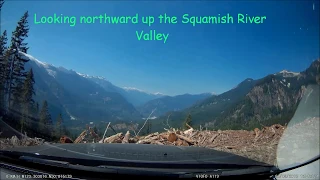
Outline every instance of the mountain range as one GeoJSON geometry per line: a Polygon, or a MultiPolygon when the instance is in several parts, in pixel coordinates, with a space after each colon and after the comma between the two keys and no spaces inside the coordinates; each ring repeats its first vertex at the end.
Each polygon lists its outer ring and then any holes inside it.
{"type": "Polygon", "coordinates": [[[164,101],[168,98],[175,99],[179,99],[179,103],[169,101],[164,103],[169,107],[162,111],[158,111],[156,115],[161,115],[167,111],[178,109],[182,109],[190,106],[198,100],[209,96],[204,94],[198,95],[184,95],[175,97],[171,97],[160,93],[151,93],[145,92],[136,88],[131,88],[127,87],[121,88],[113,84],[103,77],[99,76],[91,76],[61,67],[57,67],[53,65],[40,61],[29,54],[21,53],[24,58],[29,60],[26,65],[27,70],[31,68],[33,69],[35,78],[35,100],[41,105],[42,101],[47,100],[53,119],[60,113],[68,120],[67,123],[75,125],[91,122],[111,121],[126,122],[142,120],[145,116],[145,112],[149,110],[140,107],[144,107],[148,108],[148,102],[157,99],[161,102],[163,97],[164,101]]]}
{"type": "Polygon", "coordinates": [[[169,112],[164,116],[158,118],[154,123],[158,123],[153,127],[158,127],[165,124],[164,122],[168,121],[168,124],[174,127],[181,127],[186,117],[190,114],[192,117],[192,122],[195,127],[199,127],[199,125],[211,129],[252,129],[256,127],[266,126],[277,123],[283,124],[288,123],[294,114],[297,107],[308,86],[319,88],[320,82],[320,59],[313,61],[310,67],[303,71],[298,73],[285,70],[272,74],[260,79],[255,80],[248,78],[232,89],[217,96],[212,96],[190,107],[178,112],[169,112]],[[169,115],[171,120],[167,120],[169,115]]]}
{"type": "Polygon", "coordinates": [[[172,127],[181,127],[185,118],[190,114],[192,118],[192,125],[196,127],[200,125],[203,127],[217,129],[243,129],[261,126],[276,123],[286,123],[292,116],[302,96],[305,92],[306,86],[317,83],[316,78],[320,78],[319,65],[320,59],[316,60],[305,70],[298,73],[285,70],[276,73],[270,74],[260,79],[255,79],[247,78],[230,90],[218,95],[210,93],[195,94],[197,95],[186,94],[174,96],[169,96],[159,93],[150,93],[134,88],[125,87],[121,88],[113,84],[103,77],[86,75],[78,72],[61,67],[57,67],[52,65],[38,60],[30,55],[22,53],[24,57],[30,60],[27,64],[26,69],[33,68],[35,79],[35,89],[36,93],[35,100],[40,103],[44,100],[48,101],[49,106],[53,119],[60,113],[67,119],[66,124],[82,127],[85,124],[92,122],[100,123],[105,122],[129,123],[133,121],[141,121],[150,115],[153,110],[155,110],[152,116],[152,131],[160,131],[169,124],[172,127]]]}
{"type": "Polygon", "coordinates": [[[162,115],[170,111],[180,111],[184,109],[189,107],[191,105],[207,98],[211,96],[215,96],[214,94],[208,93],[203,93],[201,94],[192,95],[190,94],[186,94],[174,96],[166,96],[148,101],[148,102],[142,105],[137,107],[137,110],[145,117],[146,117],[154,110],[155,110],[153,114],[152,115],[157,117],[162,115]]]}

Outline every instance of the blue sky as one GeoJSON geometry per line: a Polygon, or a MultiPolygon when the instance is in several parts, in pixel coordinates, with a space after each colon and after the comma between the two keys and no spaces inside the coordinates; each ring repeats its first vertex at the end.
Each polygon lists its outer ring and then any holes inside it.
{"type": "Polygon", "coordinates": [[[265,1],[261,2],[255,1],[238,2],[234,1],[207,1],[203,2],[193,1],[182,2],[178,1],[169,2],[165,1],[151,2],[127,1],[9,1],[4,4],[1,19],[1,32],[5,29],[11,34],[17,22],[27,9],[29,13],[30,34],[27,41],[30,47],[28,53],[42,61],[90,75],[104,76],[115,85],[120,86],[135,87],[150,92],[159,92],[170,95],[189,93],[215,92],[221,93],[230,89],[246,78],[252,78],[256,79],[286,69],[292,71],[301,71],[308,67],[312,61],[319,57],[319,1],[265,1]],[[254,16],[267,16],[266,21],[262,24],[204,24],[194,27],[189,24],[154,24],[150,27],[144,24],[120,24],[116,25],[100,24],[81,24],[77,23],[75,27],[71,27],[67,24],[34,24],[34,13],[38,16],[51,16],[55,13],[70,16],[93,16],[106,13],[111,16],[134,15],[138,12],[140,16],[156,16],[166,13],[172,16],[177,16],[180,21],[182,15],[187,13],[194,16],[225,14],[229,13],[235,17],[239,13],[248,14],[254,16]],[[162,41],[138,41],[134,31],[142,31],[155,30],[161,33],[170,33],[165,45],[162,41]]]}

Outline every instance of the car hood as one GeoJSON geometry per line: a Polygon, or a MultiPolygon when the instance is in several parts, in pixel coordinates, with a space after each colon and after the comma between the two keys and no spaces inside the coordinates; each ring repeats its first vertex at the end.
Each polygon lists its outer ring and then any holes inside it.
{"type": "Polygon", "coordinates": [[[80,160],[79,163],[83,163],[87,161],[110,162],[114,164],[115,162],[120,163],[130,163],[128,162],[137,163],[165,164],[196,165],[207,164],[226,165],[249,166],[272,166],[270,165],[233,154],[206,148],[200,147],[169,146],[163,145],[139,144],[101,144],[97,143],[75,144],[52,144],[47,143],[38,146],[20,147],[13,148],[1,152],[4,153],[19,153],[20,155],[27,156],[51,158],[59,158],[63,160],[67,159],[80,160]]]}

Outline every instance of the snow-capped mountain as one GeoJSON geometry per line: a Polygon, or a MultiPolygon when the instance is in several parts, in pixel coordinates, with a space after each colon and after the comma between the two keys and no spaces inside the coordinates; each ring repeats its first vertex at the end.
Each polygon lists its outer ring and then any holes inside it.
{"type": "Polygon", "coordinates": [[[113,120],[121,120],[123,121],[136,119],[140,119],[145,112],[140,109],[147,111],[148,108],[140,108],[143,107],[150,107],[143,104],[153,104],[154,100],[157,102],[161,100],[163,107],[160,113],[160,110],[157,115],[161,115],[167,110],[181,110],[186,107],[190,106],[197,101],[213,95],[215,93],[205,93],[198,95],[187,94],[183,95],[170,97],[158,92],[152,93],[133,87],[119,87],[108,81],[105,77],[99,76],[93,76],[67,69],[63,67],[59,67],[41,61],[28,54],[21,53],[25,58],[30,60],[26,65],[26,69],[33,68],[35,79],[36,101],[40,103],[44,100],[48,101],[51,113],[53,118],[60,113],[62,113],[71,120],[78,120],[86,122],[94,120],[96,121],[113,120]],[[140,112],[135,108],[139,107],[140,112]]]}
{"type": "Polygon", "coordinates": [[[77,76],[85,78],[97,84],[102,87],[105,91],[110,92],[118,93],[122,95],[127,101],[135,106],[140,105],[147,102],[148,101],[164,96],[163,94],[158,92],[156,93],[152,93],[146,92],[137,88],[131,88],[127,87],[121,88],[114,85],[110,82],[104,77],[100,76],[93,76],[85,74],[71,70],[69,70],[63,67],[57,67],[51,64],[44,62],[41,61],[28,54],[23,53],[21,52],[22,56],[23,56],[28,59],[35,63],[39,68],[43,68],[47,73],[47,74],[53,78],[57,78],[57,73],[63,73],[75,76],[77,76]]]}
{"type": "Polygon", "coordinates": [[[153,93],[147,92],[143,90],[133,87],[123,87],[124,90],[129,91],[135,91],[148,94],[153,95],[165,96],[165,94],[159,92],[153,93]]]}
{"type": "MultiPolygon", "coordinates": [[[[47,100],[53,119],[60,113],[64,113],[64,117],[68,117],[72,120],[89,121],[98,121],[107,120],[111,121],[120,120],[124,120],[141,119],[140,113],[134,108],[132,104],[127,101],[120,93],[107,91],[98,84],[92,81],[88,77],[84,77],[78,73],[72,70],[68,70],[62,67],[58,67],[41,61],[27,54],[21,53],[23,57],[31,61],[26,63],[26,70],[32,68],[34,72],[35,84],[35,88],[36,94],[35,99],[41,106],[42,100],[47,100]]],[[[100,76],[94,79],[101,79],[100,76]]]]}
{"type": "Polygon", "coordinates": [[[284,77],[295,77],[300,75],[300,73],[298,72],[292,72],[287,70],[283,70],[279,72],[274,74],[275,75],[282,75],[284,77]]]}

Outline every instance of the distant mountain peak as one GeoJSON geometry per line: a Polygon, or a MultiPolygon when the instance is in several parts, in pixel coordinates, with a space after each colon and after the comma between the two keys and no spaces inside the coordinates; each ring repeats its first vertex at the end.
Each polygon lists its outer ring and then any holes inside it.
{"type": "Polygon", "coordinates": [[[35,63],[44,67],[47,68],[50,66],[54,66],[51,64],[49,64],[41,61],[33,57],[32,55],[24,53],[20,51],[19,53],[21,54],[30,60],[35,62],[35,63]]]}
{"type": "Polygon", "coordinates": [[[163,95],[164,97],[164,94],[160,92],[152,93],[155,95],[163,95]]]}
{"type": "Polygon", "coordinates": [[[159,92],[154,93],[150,93],[140,89],[133,87],[123,87],[124,90],[129,91],[135,91],[143,93],[151,94],[155,95],[159,95],[164,96],[164,94],[159,92]]]}
{"type": "Polygon", "coordinates": [[[285,69],[273,75],[282,75],[284,77],[293,77],[298,76],[301,74],[299,72],[295,72],[289,71],[285,69]]]}
{"type": "Polygon", "coordinates": [[[123,87],[123,89],[128,90],[132,90],[142,92],[146,92],[142,90],[134,87],[123,87]]]}
{"type": "Polygon", "coordinates": [[[106,80],[106,78],[102,76],[91,76],[87,74],[83,74],[78,72],[76,72],[77,74],[85,78],[94,78],[104,80],[106,80]]]}
{"type": "Polygon", "coordinates": [[[219,95],[215,92],[209,92],[209,94],[214,95],[219,95]]]}
{"type": "Polygon", "coordinates": [[[231,89],[235,89],[242,85],[250,84],[255,80],[251,78],[247,78],[241,82],[236,86],[231,89]]]}

